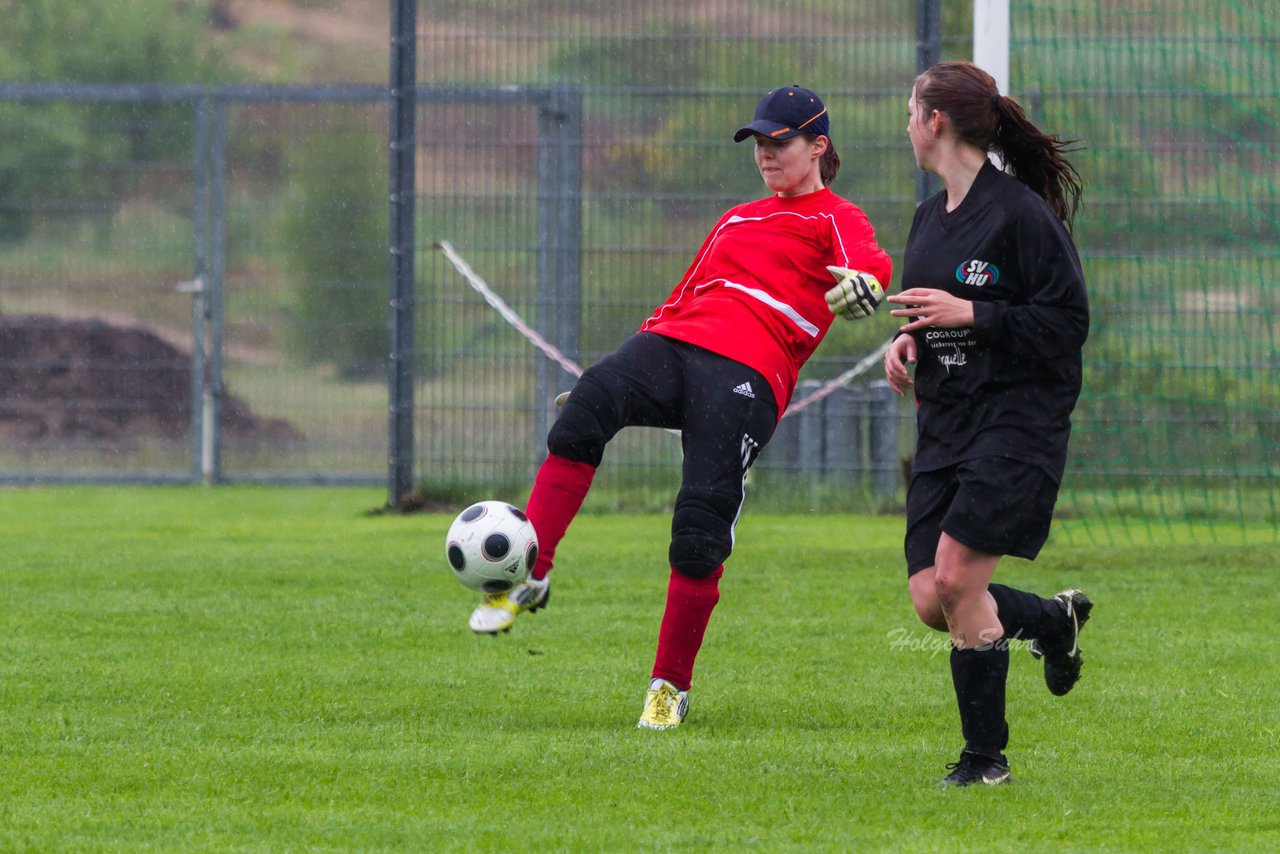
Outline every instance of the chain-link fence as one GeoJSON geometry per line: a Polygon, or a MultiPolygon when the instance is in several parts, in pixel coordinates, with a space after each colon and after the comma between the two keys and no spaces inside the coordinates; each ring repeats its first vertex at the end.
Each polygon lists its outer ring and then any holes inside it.
{"type": "MultiPolygon", "coordinates": [[[[904,131],[906,96],[920,60],[916,8],[902,3],[730,4],[715,9],[667,0],[638,6],[579,4],[424,4],[418,45],[420,86],[571,87],[579,133],[555,158],[570,157],[578,242],[572,262],[550,272],[540,256],[549,229],[533,184],[540,148],[535,113],[519,105],[480,100],[421,111],[417,209],[421,247],[446,239],[533,326],[577,362],[586,366],[621,343],[671,291],[721,211],[764,194],[749,145],[735,145],[731,139],[765,91],[790,82],[812,87],[825,98],[842,167],[834,189],[866,209],[884,246],[899,256],[917,195],[915,172],[904,131]]],[[[418,479],[429,488],[523,490],[539,458],[553,396],[573,381],[487,306],[444,257],[427,249],[420,256],[415,443],[418,479]]],[[[883,502],[899,489],[900,456],[909,446],[909,411],[871,383],[880,373],[873,368],[842,392],[785,421],[756,469],[756,490],[825,487],[883,502]],[[872,441],[888,413],[890,442],[872,441]]],[[[612,444],[593,493],[667,500],[679,470],[679,440],[659,430],[631,429],[612,444]]],[[[835,376],[878,347],[892,330],[886,318],[836,326],[805,373],[806,382],[835,376]]]]}
{"type": "Polygon", "coordinates": [[[1277,320],[1280,291],[1280,27],[1267,5],[1178,0],[1124,4],[1017,0],[1011,5],[1013,82],[1039,121],[1083,143],[1075,159],[1087,183],[1077,234],[1091,294],[1093,326],[1086,352],[1085,393],[1077,410],[1065,504],[1078,517],[1099,520],[1132,514],[1154,520],[1219,520],[1276,525],[1280,520],[1280,353],[1277,320]]]}
{"type": "MultiPolygon", "coordinates": [[[[1062,515],[1220,520],[1277,526],[1277,461],[1279,409],[1275,318],[1280,230],[1276,191],[1280,66],[1275,18],[1256,4],[1221,4],[1198,0],[1155,0],[1118,7],[1093,0],[1016,0],[1009,4],[1010,91],[1048,131],[1081,141],[1076,161],[1087,184],[1077,236],[1092,296],[1093,332],[1086,353],[1086,387],[1078,412],[1062,515]]],[[[455,136],[423,137],[424,152],[466,151],[482,158],[467,183],[439,175],[427,191],[430,240],[445,234],[507,293],[529,293],[529,309],[581,313],[575,355],[588,363],[629,334],[681,273],[707,226],[724,207],[760,192],[748,156],[726,140],[762,91],[787,81],[812,86],[829,99],[834,139],[847,164],[837,188],[867,209],[885,246],[898,256],[916,200],[929,184],[915,169],[905,135],[905,98],[917,69],[935,58],[969,57],[973,51],[971,4],[746,3],[716,8],[660,2],[634,8],[532,3],[515,12],[489,4],[425,4],[420,75],[432,83],[517,81],[527,85],[578,85],[583,103],[581,305],[534,305],[528,248],[534,240],[510,230],[511,218],[485,209],[483,201],[504,184],[506,134],[474,110],[457,116],[455,136]]],[[[451,377],[452,355],[478,346],[477,325],[462,325],[424,341],[423,356],[438,369],[422,388],[420,470],[425,479],[465,478],[478,470],[450,453],[451,424],[480,369],[451,377]]],[[[609,476],[630,486],[660,481],[676,451],[666,436],[638,431],[611,450],[609,476]]],[[[834,376],[877,343],[884,326],[839,327],[804,374],[809,381],[834,376]]],[[[484,362],[508,378],[521,376],[529,345],[480,308],[489,325],[484,362]]],[[[479,301],[439,259],[427,256],[425,282],[432,294],[475,306],[479,301]]],[[[530,463],[524,436],[536,445],[540,435],[511,421],[512,444],[491,455],[519,483],[530,463]]],[[[794,451],[772,447],[760,459],[761,485],[802,480],[794,451]]],[[[852,480],[818,462],[824,481],[843,491],[865,480],[868,468],[855,468],[852,480]]],[[[910,454],[910,409],[900,410],[900,453],[910,454]]],[[[525,400],[511,387],[498,395],[502,405],[525,400]]]]}
{"type": "Polygon", "coordinates": [[[208,87],[8,84],[0,87],[7,145],[0,159],[0,475],[7,480],[245,480],[381,481],[386,463],[386,90],[381,87],[208,87]]]}
{"type": "MultiPolygon", "coordinates": [[[[762,92],[785,82],[811,86],[826,98],[843,167],[835,188],[868,211],[882,244],[899,260],[915,202],[931,188],[914,166],[905,132],[906,94],[920,66],[972,53],[970,4],[759,0],[745,3],[398,2],[412,24],[408,38],[393,39],[391,88],[0,87],[0,477],[10,481],[58,478],[384,480],[389,465],[426,491],[513,494],[527,488],[557,393],[573,379],[491,308],[434,246],[448,241],[522,318],[583,366],[616,347],[669,291],[720,211],[762,193],[748,150],[729,141],[762,92]]],[[[1280,275],[1280,208],[1277,203],[1280,81],[1275,17],[1259,5],[1167,0],[1124,4],[1011,0],[1010,91],[1047,130],[1080,140],[1086,191],[1077,235],[1092,297],[1093,328],[1062,510],[1082,515],[1278,521],[1276,283],[1280,275]]],[[[902,489],[898,461],[911,453],[911,403],[896,400],[892,448],[872,371],[782,431],[758,464],[757,491],[838,492],[846,509],[883,505],[902,489]]],[[[660,431],[629,430],[611,447],[596,493],[661,502],[675,481],[678,441],[660,431]]],[[[808,384],[834,377],[880,344],[894,324],[880,316],[859,325],[838,324],[802,376],[808,384]]]]}
{"type": "MultiPolygon", "coordinates": [[[[554,395],[572,380],[497,316],[432,247],[450,240],[519,313],[585,365],[618,344],[666,293],[720,209],[761,193],[748,147],[728,140],[764,89],[805,76],[823,80],[845,164],[837,189],[859,201],[881,226],[885,246],[899,246],[914,194],[897,115],[916,62],[915,17],[890,3],[785,21],[763,6],[750,8],[730,32],[673,2],[638,30],[627,12],[523,7],[423,5],[415,83],[415,175],[399,197],[414,200],[410,299],[391,302],[413,312],[413,334],[403,355],[388,338],[387,212],[389,93],[380,87],[220,87],[4,85],[0,97],[16,146],[0,162],[6,216],[0,252],[0,366],[16,379],[0,386],[0,477],[10,481],[58,479],[379,481],[387,472],[388,424],[388,352],[412,371],[412,481],[428,489],[521,488],[539,457],[554,395]],[[575,19],[587,26],[575,34],[561,29],[575,19]]],[[[805,425],[781,431],[769,470],[891,491],[897,456],[885,434],[882,397],[856,387],[812,407],[805,425]],[[848,425],[864,438],[837,448],[836,423],[848,425]]],[[[637,431],[619,441],[610,466],[622,483],[664,483],[679,443],[664,433],[637,431]]],[[[833,375],[878,344],[886,329],[837,332],[819,358],[816,376],[833,375]]]]}

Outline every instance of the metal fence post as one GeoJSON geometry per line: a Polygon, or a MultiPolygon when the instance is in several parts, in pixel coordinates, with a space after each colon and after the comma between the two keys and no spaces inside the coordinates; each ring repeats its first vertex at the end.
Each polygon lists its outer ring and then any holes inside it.
{"type": "Polygon", "coordinates": [[[207,367],[208,378],[203,388],[204,396],[202,431],[202,480],[207,485],[222,481],[222,450],[221,417],[226,388],[223,379],[224,281],[227,246],[226,204],[227,194],[227,149],[226,102],[220,98],[211,101],[209,136],[210,148],[210,245],[209,274],[204,284],[204,306],[208,327],[209,357],[207,367]]]}
{"type": "Polygon", "coordinates": [[[882,497],[889,497],[895,494],[898,474],[897,459],[897,436],[898,422],[896,397],[886,380],[876,380],[869,384],[869,453],[875,492],[882,497]]]}
{"type": "MultiPolygon", "coordinates": [[[[825,412],[827,400],[823,399],[803,410],[795,417],[798,422],[797,429],[797,471],[822,475],[826,473],[824,464],[825,412]]],[[[795,396],[801,399],[822,387],[822,382],[817,380],[806,380],[798,383],[795,396]]]]}
{"type": "Polygon", "coordinates": [[[390,108],[389,247],[390,283],[388,383],[389,388],[388,419],[388,504],[393,505],[412,488],[414,443],[413,426],[414,402],[413,375],[414,317],[416,91],[416,61],[417,0],[392,0],[391,66],[390,71],[390,108]]]}
{"type": "Polygon", "coordinates": [[[862,461],[862,422],[861,415],[864,408],[864,396],[861,390],[844,387],[836,390],[822,402],[823,448],[824,469],[828,477],[842,481],[850,480],[856,475],[861,475],[862,461]]]}
{"type": "MultiPolygon", "coordinates": [[[[941,59],[941,0],[917,0],[917,73],[922,72],[941,59]]],[[[937,178],[930,173],[921,170],[917,172],[916,187],[916,199],[917,205],[937,191],[937,178]]]]}
{"type": "MultiPolygon", "coordinates": [[[[578,90],[558,89],[552,94],[557,120],[554,127],[559,168],[554,192],[556,197],[554,286],[556,295],[555,343],[560,350],[576,360],[579,354],[581,315],[582,183],[582,95],[578,90]]],[[[575,379],[563,371],[560,378],[569,384],[575,379]]]]}
{"type": "Polygon", "coordinates": [[[192,336],[190,395],[191,480],[201,481],[203,471],[204,411],[205,389],[207,385],[205,327],[206,305],[204,286],[207,276],[208,239],[209,235],[208,194],[209,121],[210,105],[208,98],[203,98],[194,103],[193,188],[193,230],[194,276],[190,282],[178,286],[179,291],[191,292],[192,298],[191,332],[192,336]]]}
{"type": "MultiPolygon", "coordinates": [[[[562,88],[554,90],[539,105],[537,220],[538,245],[536,313],[538,332],[573,359],[578,357],[581,316],[581,154],[582,124],[580,91],[562,88]]],[[[575,378],[544,359],[539,359],[535,369],[535,466],[542,456],[542,438],[546,435],[552,415],[550,402],[558,392],[572,386],[575,378]]]]}
{"type": "MultiPolygon", "coordinates": [[[[550,328],[555,305],[554,266],[552,245],[555,231],[552,226],[554,203],[552,188],[556,167],[555,149],[551,143],[552,129],[552,116],[550,102],[539,99],[538,104],[538,132],[536,162],[536,271],[534,303],[534,323],[539,333],[549,340],[555,340],[550,328]]],[[[537,358],[534,367],[534,388],[533,425],[535,439],[532,466],[537,466],[541,455],[541,441],[547,434],[552,417],[552,401],[556,393],[551,389],[553,368],[546,359],[537,358]]]]}
{"type": "Polygon", "coordinates": [[[191,415],[191,478],[210,485],[221,481],[221,414],[225,389],[223,378],[223,285],[226,251],[226,152],[227,138],[225,101],[203,96],[194,105],[194,162],[193,235],[195,274],[191,281],[179,285],[177,291],[192,293],[192,338],[190,399],[191,415]]]}

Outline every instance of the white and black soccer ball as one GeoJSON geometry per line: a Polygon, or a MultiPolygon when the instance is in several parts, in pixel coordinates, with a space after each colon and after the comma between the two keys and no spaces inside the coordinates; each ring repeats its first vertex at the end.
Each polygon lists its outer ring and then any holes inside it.
{"type": "Polygon", "coordinates": [[[455,577],[468,588],[482,593],[499,593],[507,591],[527,578],[536,560],[538,548],[537,538],[533,526],[522,511],[504,501],[488,500],[474,503],[460,513],[449,528],[446,538],[446,557],[455,577]]]}

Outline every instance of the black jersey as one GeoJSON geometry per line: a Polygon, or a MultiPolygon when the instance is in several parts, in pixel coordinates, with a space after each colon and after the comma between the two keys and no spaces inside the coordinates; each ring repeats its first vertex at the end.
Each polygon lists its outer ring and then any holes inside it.
{"type": "Polygon", "coordinates": [[[927,328],[913,331],[918,353],[914,384],[918,406],[916,470],[925,471],[984,456],[1010,457],[1040,466],[1060,483],[1065,465],[1071,413],[1081,391],[1082,353],[1089,322],[1086,292],[1078,255],[1067,231],[1043,199],[1020,181],[988,163],[982,167],[962,203],[948,214],[945,189],[918,206],[907,243],[901,280],[903,289],[919,287],[943,290],[974,303],[974,327],[957,329],[927,328]]]}

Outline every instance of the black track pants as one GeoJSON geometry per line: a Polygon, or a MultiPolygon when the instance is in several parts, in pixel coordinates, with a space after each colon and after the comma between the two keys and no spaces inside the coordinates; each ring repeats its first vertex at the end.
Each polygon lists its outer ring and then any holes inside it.
{"type": "Polygon", "coordinates": [[[746,472],[777,427],[777,408],[766,380],[752,368],[704,349],[652,333],[637,333],[583,374],[549,433],[547,446],[552,453],[599,467],[607,443],[626,425],[680,429],[683,452],[682,483],[675,501],[669,562],[677,571],[692,577],[705,577],[722,564],[732,550],[735,525],[743,503],[746,472]]]}

